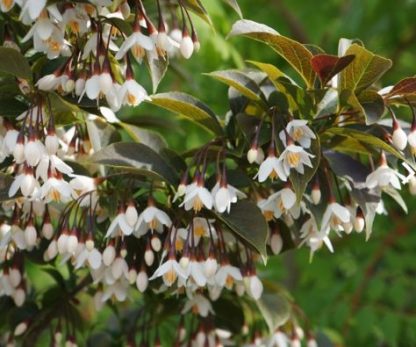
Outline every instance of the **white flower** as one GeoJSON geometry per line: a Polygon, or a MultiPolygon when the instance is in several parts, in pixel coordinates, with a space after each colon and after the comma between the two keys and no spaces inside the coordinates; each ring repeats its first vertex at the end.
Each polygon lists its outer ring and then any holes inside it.
{"type": "Polygon", "coordinates": [[[70,184],[64,180],[59,176],[51,175],[45,182],[40,189],[40,194],[41,198],[46,200],[44,201],[48,203],[52,201],[61,202],[67,202],[71,199],[72,191],[70,184]]]}
{"type": "Polygon", "coordinates": [[[215,282],[218,286],[222,287],[226,286],[229,289],[231,289],[233,284],[234,284],[234,281],[242,281],[242,277],[240,269],[234,266],[233,266],[226,262],[227,263],[221,264],[221,265],[217,272],[215,276],[215,282]]]}
{"type": "Polygon", "coordinates": [[[307,126],[308,122],[307,120],[294,119],[288,123],[286,127],[286,131],[282,130],[279,134],[279,136],[283,144],[286,145],[287,142],[286,133],[290,136],[292,140],[298,143],[305,148],[309,148],[311,145],[311,140],[316,138],[315,133],[307,126]]]}
{"type": "Polygon", "coordinates": [[[121,86],[118,91],[118,95],[119,99],[121,105],[137,106],[138,105],[145,100],[150,100],[145,89],[133,79],[127,79],[121,86]]]}
{"type": "Polygon", "coordinates": [[[151,280],[156,279],[154,278],[162,277],[165,285],[169,287],[176,281],[179,276],[182,280],[186,280],[186,274],[178,262],[173,257],[169,257],[169,259],[158,267],[150,279],[151,280]]]}
{"type": "Polygon", "coordinates": [[[272,180],[278,177],[283,181],[286,181],[288,176],[285,172],[281,160],[277,158],[274,154],[269,154],[265,161],[262,162],[259,168],[259,170],[255,177],[256,178],[258,177],[259,182],[264,182],[269,176],[272,180]]]}
{"type": "Polygon", "coordinates": [[[259,300],[263,292],[263,285],[257,275],[253,274],[249,276],[244,278],[244,283],[248,293],[254,300],[259,300]]]}
{"type": "Polygon", "coordinates": [[[163,231],[163,226],[170,227],[172,223],[170,218],[163,210],[159,209],[151,204],[139,215],[134,234],[139,237],[145,234],[149,230],[155,230],[159,233],[163,231]]]}
{"type": "Polygon", "coordinates": [[[310,247],[310,259],[312,259],[314,252],[315,252],[322,247],[323,243],[324,243],[332,254],[334,252],[333,247],[328,235],[330,229],[328,227],[323,229],[319,231],[314,217],[309,218],[302,226],[300,230],[300,235],[303,240],[299,246],[305,243],[310,247]]]}
{"type": "Polygon", "coordinates": [[[199,212],[204,206],[208,209],[212,209],[213,204],[213,200],[212,196],[208,190],[203,185],[203,180],[197,179],[196,181],[186,187],[185,195],[184,200],[180,205],[180,207],[185,206],[185,210],[189,210],[194,209],[195,212],[199,212]]]}
{"type": "Polygon", "coordinates": [[[391,186],[396,189],[400,190],[401,188],[400,182],[399,178],[403,178],[402,177],[399,172],[389,167],[386,162],[383,162],[377,169],[369,174],[366,179],[366,188],[372,189],[376,187],[385,188],[391,186]]]}
{"type": "Polygon", "coordinates": [[[115,57],[118,60],[122,59],[130,49],[132,53],[137,62],[141,63],[146,51],[152,51],[155,46],[153,40],[149,37],[141,33],[140,30],[137,30],[131,34],[123,43],[120,48],[115,57]]]}
{"type": "Polygon", "coordinates": [[[15,0],[0,0],[0,8],[2,12],[7,12],[11,10],[15,4],[15,0]]]}
{"type": "Polygon", "coordinates": [[[56,90],[61,81],[61,77],[54,73],[53,74],[49,74],[42,77],[37,81],[36,86],[41,90],[45,91],[49,91],[56,90]]]}
{"type": "Polygon", "coordinates": [[[98,99],[102,94],[105,95],[110,92],[113,85],[113,81],[110,73],[106,72],[99,73],[95,72],[91,77],[86,80],[85,88],[85,92],[88,98],[92,100],[98,99]]]}
{"type": "Polygon", "coordinates": [[[197,313],[198,314],[202,317],[206,317],[210,314],[214,314],[214,312],[210,301],[204,296],[200,294],[196,294],[187,300],[181,312],[181,314],[185,314],[189,312],[197,313]]]}
{"type": "Polygon", "coordinates": [[[26,168],[24,173],[22,173],[16,176],[14,180],[9,189],[9,197],[11,197],[15,196],[18,190],[20,189],[22,193],[23,196],[27,197],[32,195],[35,191],[35,189],[39,187],[39,184],[33,175],[33,171],[31,169],[27,168],[26,168]]]}
{"type": "Polygon", "coordinates": [[[195,259],[191,259],[185,270],[185,274],[187,279],[192,278],[196,285],[200,287],[204,287],[206,284],[207,280],[203,272],[203,264],[199,262],[195,259]]]}
{"type": "Polygon", "coordinates": [[[279,330],[277,330],[273,335],[269,341],[267,345],[267,347],[288,347],[289,341],[289,340],[288,336],[281,331],[279,330]]]}
{"type": "Polygon", "coordinates": [[[224,213],[226,211],[230,214],[231,204],[236,203],[238,198],[245,198],[246,196],[245,194],[234,187],[228,184],[221,184],[218,180],[212,191],[212,197],[213,195],[215,209],[220,213],[224,213]]]}
{"type": "Polygon", "coordinates": [[[300,214],[300,206],[296,204],[296,194],[289,188],[284,188],[279,191],[271,195],[267,200],[263,200],[257,204],[262,211],[273,211],[273,215],[276,219],[280,218],[284,214],[289,212],[294,219],[298,218],[300,214]]]}
{"type": "Polygon", "coordinates": [[[336,231],[344,230],[343,224],[350,222],[351,215],[349,210],[345,207],[336,202],[332,202],[328,204],[328,205],[324,213],[322,220],[322,226],[321,230],[325,230],[328,228],[332,229],[336,231]]]}
{"type": "Polygon", "coordinates": [[[46,150],[43,144],[37,139],[29,139],[29,141],[25,144],[24,149],[24,156],[26,161],[28,165],[32,166],[36,166],[39,162],[46,150]]]}
{"type": "Polygon", "coordinates": [[[23,4],[23,5],[21,9],[21,13],[19,19],[23,19],[21,20],[25,23],[23,24],[29,24],[31,19],[31,21],[33,21],[37,19],[40,15],[42,11],[45,7],[47,2],[47,0],[26,0],[23,4]]]}
{"type": "Polygon", "coordinates": [[[110,237],[114,237],[118,236],[120,231],[123,235],[128,236],[132,234],[133,232],[133,227],[128,224],[124,210],[120,210],[117,215],[116,218],[114,218],[109,227],[106,234],[106,238],[110,237]]]}
{"type": "Polygon", "coordinates": [[[298,173],[303,174],[304,172],[304,166],[313,167],[310,157],[311,159],[315,156],[307,152],[301,147],[296,145],[290,144],[285,149],[281,155],[280,158],[285,175],[289,176],[291,169],[295,169],[298,173]]]}

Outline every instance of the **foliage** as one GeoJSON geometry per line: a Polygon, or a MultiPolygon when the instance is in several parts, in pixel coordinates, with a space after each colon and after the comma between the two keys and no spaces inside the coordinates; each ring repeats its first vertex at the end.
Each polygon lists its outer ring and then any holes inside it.
{"type": "Polygon", "coordinates": [[[408,233],[407,221],[386,235],[378,249],[375,242],[364,254],[373,254],[363,274],[357,270],[361,254],[344,241],[354,231],[368,239],[383,220],[375,216],[386,213],[384,201],[397,220],[397,206],[407,213],[407,199],[399,193],[405,184],[415,193],[414,156],[416,146],[415,79],[411,76],[383,89],[380,80],[392,67],[392,61],[368,50],[361,41],[340,39],[337,56],[285,36],[270,27],[241,17],[244,12],[235,1],[223,1],[239,18],[229,29],[227,44],[219,35],[205,40],[204,31],[216,28],[216,13],[227,13],[218,1],[206,6],[199,1],[106,1],[36,2],[29,0],[17,4],[13,1],[2,4],[3,44],[0,50],[2,132],[1,145],[1,249],[0,302],[3,314],[0,325],[5,341],[11,344],[121,345],[180,345],[191,341],[196,345],[299,345],[302,338],[309,346],[347,344],[350,330],[358,331],[354,343],[371,343],[375,340],[396,346],[412,340],[411,299],[405,296],[404,289],[412,290],[406,278],[387,288],[393,278],[390,272],[378,274],[378,265],[386,257],[386,268],[397,266],[402,237],[408,233]],[[276,265],[299,252],[299,268],[307,262],[299,248],[310,248],[310,259],[324,245],[333,253],[340,269],[334,274],[324,268],[330,263],[321,256],[311,264],[297,287],[288,285],[288,291],[276,283],[276,265]],[[238,68],[217,65],[203,77],[209,87],[196,94],[182,62],[207,45],[205,59],[211,59],[211,44],[221,43],[238,68]],[[238,50],[240,39],[259,41],[263,47],[245,65],[238,50]],[[324,301],[336,302],[328,316],[314,318],[324,301]],[[325,298],[314,292],[304,298],[303,286],[329,291],[325,298]],[[167,91],[179,77],[186,91],[167,91]],[[351,283],[346,279],[355,279],[353,296],[341,297],[351,283]],[[383,312],[383,320],[373,328],[378,313],[383,312]],[[373,290],[368,298],[362,293],[368,285],[373,290]],[[98,324],[87,324],[92,316],[98,324]]]}

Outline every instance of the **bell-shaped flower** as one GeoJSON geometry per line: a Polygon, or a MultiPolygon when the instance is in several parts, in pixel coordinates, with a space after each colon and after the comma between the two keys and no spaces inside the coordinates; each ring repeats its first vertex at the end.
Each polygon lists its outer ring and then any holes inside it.
{"type": "Polygon", "coordinates": [[[119,101],[121,105],[137,106],[145,100],[150,100],[146,91],[143,87],[132,78],[127,78],[125,82],[121,86],[118,91],[118,95],[119,101]]]}
{"type": "Polygon", "coordinates": [[[226,212],[230,214],[231,204],[237,202],[238,198],[245,198],[246,196],[245,194],[226,182],[226,179],[220,179],[213,188],[211,192],[214,200],[214,206],[218,213],[222,213],[226,212]]]}
{"type": "Polygon", "coordinates": [[[223,287],[228,287],[226,288],[231,289],[235,281],[242,281],[243,278],[240,269],[236,267],[231,265],[228,261],[223,261],[217,272],[215,276],[215,282],[218,286],[223,287]]]}
{"type": "Polygon", "coordinates": [[[106,238],[111,237],[116,237],[121,234],[125,236],[130,236],[133,232],[133,227],[129,225],[123,208],[120,208],[116,217],[117,218],[114,218],[109,227],[106,234],[106,238]]]}
{"type": "Polygon", "coordinates": [[[181,312],[181,314],[185,314],[189,312],[192,312],[197,314],[201,316],[202,317],[206,317],[210,314],[214,314],[214,310],[213,309],[210,301],[204,296],[200,294],[197,294],[193,295],[186,301],[184,306],[181,312]]]}
{"type": "Polygon", "coordinates": [[[287,142],[287,138],[286,133],[290,136],[293,141],[298,143],[304,148],[309,148],[311,145],[311,141],[317,138],[315,134],[308,126],[308,121],[304,120],[296,119],[291,120],[286,126],[286,130],[287,131],[283,130],[279,133],[279,137],[285,146],[287,142]]]}
{"type": "Polygon", "coordinates": [[[40,194],[41,198],[45,200],[46,204],[53,201],[58,202],[68,202],[71,198],[72,193],[72,189],[69,183],[64,180],[60,174],[55,174],[49,173],[49,177],[40,188],[40,194]]]}
{"type": "Polygon", "coordinates": [[[278,158],[276,156],[274,152],[269,152],[269,155],[267,157],[260,165],[258,172],[254,178],[258,178],[259,182],[265,182],[269,176],[272,180],[278,177],[283,181],[287,181],[288,174],[286,174],[282,164],[282,161],[278,158]]]}
{"type": "Polygon", "coordinates": [[[344,230],[343,224],[349,223],[351,219],[351,215],[349,210],[345,207],[338,203],[333,201],[328,204],[326,209],[322,218],[322,223],[321,221],[322,226],[321,230],[331,229],[336,231],[340,231],[344,230]]]}
{"type": "Polygon", "coordinates": [[[136,24],[133,33],[128,37],[125,40],[121,46],[115,57],[118,60],[122,59],[130,49],[132,54],[138,63],[141,63],[147,51],[152,51],[155,47],[153,40],[149,37],[143,34],[140,29],[140,26],[136,24]]]}
{"type": "Polygon", "coordinates": [[[185,272],[180,265],[176,260],[172,254],[166,262],[162,263],[156,270],[149,280],[155,279],[159,277],[162,277],[164,284],[168,287],[172,286],[176,281],[178,277],[184,280],[188,279],[185,272]]]}
{"type": "Polygon", "coordinates": [[[393,169],[388,166],[384,153],[382,153],[381,157],[380,164],[377,169],[372,172],[367,176],[366,181],[366,188],[372,189],[378,187],[382,189],[390,186],[397,190],[401,189],[400,179],[405,178],[398,171],[393,169]]]}
{"type": "Polygon", "coordinates": [[[145,234],[150,229],[153,233],[153,231],[162,232],[164,226],[169,227],[171,226],[172,222],[169,216],[162,210],[154,206],[154,202],[150,201],[148,207],[142,212],[138,218],[137,224],[136,224],[134,233],[137,238],[145,234]]]}
{"type": "Polygon", "coordinates": [[[306,243],[310,249],[310,259],[312,259],[313,255],[317,250],[321,248],[324,243],[331,253],[335,252],[334,251],[333,247],[328,235],[330,230],[329,227],[323,228],[319,231],[315,218],[311,216],[302,226],[300,230],[300,234],[302,241],[299,246],[306,243]]]}
{"type": "Polygon", "coordinates": [[[282,167],[286,176],[289,176],[291,168],[292,169],[296,170],[298,173],[303,174],[305,169],[304,170],[304,166],[313,167],[311,159],[315,156],[305,151],[302,147],[293,144],[289,144],[282,153],[280,157],[282,167]]]}
{"type": "Polygon", "coordinates": [[[213,199],[208,189],[204,187],[204,180],[199,176],[197,176],[193,183],[187,186],[185,192],[184,201],[180,205],[180,207],[184,206],[187,211],[192,209],[196,212],[198,212],[204,207],[210,210],[213,206],[213,199]]]}
{"type": "Polygon", "coordinates": [[[258,203],[259,208],[263,211],[273,211],[273,215],[276,219],[280,218],[283,214],[290,213],[293,218],[296,219],[300,216],[300,206],[296,202],[296,195],[291,188],[287,187],[269,196],[268,200],[263,200],[258,203]]]}

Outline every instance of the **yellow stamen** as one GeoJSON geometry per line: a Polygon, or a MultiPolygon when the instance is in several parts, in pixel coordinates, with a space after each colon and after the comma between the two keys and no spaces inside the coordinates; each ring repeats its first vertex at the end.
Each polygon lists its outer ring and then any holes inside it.
{"type": "Polygon", "coordinates": [[[171,285],[175,282],[177,277],[176,273],[172,267],[170,270],[166,272],[163,276],[164,280],[167,285],[171,285]]]}
{"type": "Polygon", "coordinates": [[[70,28],[72,32],[77,33],[81,32],[80,31],[80,26],[78,21],[73,20],[68,23],[70,28]]]}
{"type": "Polygon", "coordinates": [[[141,45],[135,44],[131,49],[133,55],[136,59],[140,59],[144,57],[145,53],[145,51],[141,45]]]}
{"type": "Polygon", "coordinates": [[[228,288],[226,289],[231,289],[234,283],[234,278],[232,276],[228,275],[226,281],[225,286],[228,288]]]}
{"type": "Polygon", "coordinates": [[[155,230],[157,228],[158,224],[159,224],[157,219],[152,219],[148,224],[150,229],[153,230],[155,230]]]}
{"type": "Polygon", "coordinates": [[[137,104],[137,100],[136,96],[130,93],[127,93],[127,103],[132,106],[136,105],[137,104]]]}
{"type": "Polygon", "coordinates": [[[52,189],[49,194],[50,194],[50,196],[53,201],[57,201],[57,202],[61,200],[61,196],[60,192],[56,189],[52,189]]]}
{"type": "Polygon", "coordinates": [[[304,132],[302,128],[296,128],[293,132],[292,139],[293,137],[293,140],[297,141],[301,139],[304,135],[304,132]]]}
{"type": "Polygon", "coordinates": [[[295,152],[289,152],[286,157],[288,162],[291,168],[296,167],[299,165],[301,158],[300,154],[295,152]]]}
{"type": "Polygon", "coordinates": [[[12,6],[14,2],[14,0],[2,0],[3,7],[7,10],[11,10],[10,9],[12,6]]]}
{"type": "Polygon", "coordinates": [[[196,196],[194,199],[193,204],[193,208],[195,212],[199,212],[202,209],[203,205],[203,204],[200,198],[198,197],[200,196],[196,196]]]}
{"type": "Polygon", "coordinates": [[[196,225],[195,224],[194,229],[195,236],[201,237],[204,236],[205,232],[205,230],[202,225],[196,225]]]}
{"type": "Polygon", "coordinates": [[[269,211],[267,210],[263,212],[264,218],[265,216],[266,221],[271,221],[273,219],[274,215],[273,211],[269,211]]]}
{"type": "Polygon", "coordinates": [[[278,176],[277,172],[274,170],[272,170],[269,176],[272,180],[276,179],[278,176]]]}
{"type": "Polygon", "coordinates": [[[175,242],[175,247],[176,251],[180,251],[179,252],[183,250],[184,243],[182,239],[178,238],[177,238],[175,242]]]}

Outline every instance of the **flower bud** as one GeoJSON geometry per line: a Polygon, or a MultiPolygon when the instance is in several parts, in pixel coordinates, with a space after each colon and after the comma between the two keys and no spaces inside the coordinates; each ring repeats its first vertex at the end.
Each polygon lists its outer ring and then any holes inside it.
{"type": "Polygon", "coordinates": [[[130,284],[131,284],[135,283],[138,275],[136,269],[132,268],[131,268],[128,273],[128,280],[130,284]]]}
{"type": "Polygon", "coordinates": [[[54,230],[52,224],[49,222],[45,222],[42,227],[42,233],[43,237],[44,237],[48,240],[50,240],[52,238],[54,230]]]}
{"type": "Polygon", "coordinates": [[[15,288],[18,287],[21,282],[22,278],[22,276],[20,270],[16,268],[12,268],[9,273],[9,281],[11,285],[15,288]]]}
{"type": "Polygon", "coordinates": [[[365,221],[363,213],[361,209],[361,208],[358,207],[354,221],[354,229],[357,233],[361,233],[364,229],[365,225],[365,221]]]}
{"type": "Polygon", "coordinates": [[[129,203],[129,204],[125,212],[125,217],[128,224],[132,227],[137,223],[138,217],[138,213],[133,203],[129,203]]]}
{"type": "Polygon", "coordinates": [[[154,262],[154,254],[152,250],[151,249],[147,249],[145,252],[144,256],[145,262],[147,266],[151,266],[154,262]]]}
{"type": "Polygon", "coordinates": [[[76,248],[77,250],[78,243],[78,239],[75,233],[74,232],[70,235],[68,236],[67,243],[67,252],[71,254],[75,254],[76,248]]]}
{"type": "Polygon", "coordinates": [[[31,223],[29,223],[26,227],[24,233],[26,234],[24,234],[26,245],[30,248],[34,247],[36,245],[37,237],[37,233],[35,228],[33,224],[31,223]]]}
{"type": "Polygon", "coordinates": [[[416,195],[416,177],[414,176],[412,176],[409,180],[408,184],[409,186],[409,191],[411,195],[416,195]]]}
{"type": "Polygon", "coordinates": [[[261,147],[254,146],[248,151],[247,155],[247,159],[250,164],[254,163],[255,161],[257,164],[261,164],[264,160],[264,156],[265,158],[264,152],[261,147]]]}
{"type": "Polygon", "coordinates": [[[277,255],[280,254],[281,251],[283,247],[283,240],[279,232],[274,231],[271,236],[270,239],[270,246],[273,253],[273,254],[277,255]]]}
{"type": "Polygon", "coordinates": [[[180,43],[180,51],[182,55],[185,59],[189,59],[192,55],[194,49],[194,45],[191,38],[187,32],[186,31],[183,35],[183,37],[180,43]]]}
{"type": "Polygon", "coordinates": [[[185,256],[182,256],[179,262],[180,266],[184,269],[186,269],[189,265],[190,260],[189,257],[184,255],[185,256]]]}
{"type": "Polygon", "coordinates": [[[393,123],[392,144],[399,150],[403,150],[406,148],[407,144],[407,136],[396,119],[394,117],[393,122],[393,123]]]}
{"type": "Polygon", "coordinates": [[[25,321],[20,323],[16,326],[16,327],[14,331],[14,336],[19,336],[23,335],[26,331],[28,327],[28,323],[25,321]]]}
{"type": "Polygon", "coordinates": [[[18,288],[13,294],[13,299],[16,306],[21,307],[24,303],[26,298],[26,294],[24,290],[22,288],[18,288]]]}
{"type": "Polygon", "coordinates": [[[155,234],[154,233],[151,239],[151,244],[152,248],[155,252],[159,252],[160,251],[162,246],[160,238],[155,234]]]}
{"type": "Polygon", "coordinates": [[[49,245],[46,252],[48,259],[51,260],[55,258],[58,253],[57,241],[53,240],[49,243],[49,245]]]}
{"type": "Polygon", "coordinates": [[[68,235],[67,232],[64,231],[58,238],[57,243],[57,247],[59,254],[62,254],[67,252],[68,235]]]}
{"type": "Polygon", "coordinates": [[[147,288],[148,286],[148,277],[146,272],[142,270],[141,270],[137,276],[136,281],[136,285],[139,291],[143,293],[147,288]]]}
{"type": "Polygon", "coordinates": [[[103,261],[104,265],[109,266],[112,264],[115,258],[115,249],[113,245],[111,244],[109,244],[105,249],[103,253],[103,261]]]}

